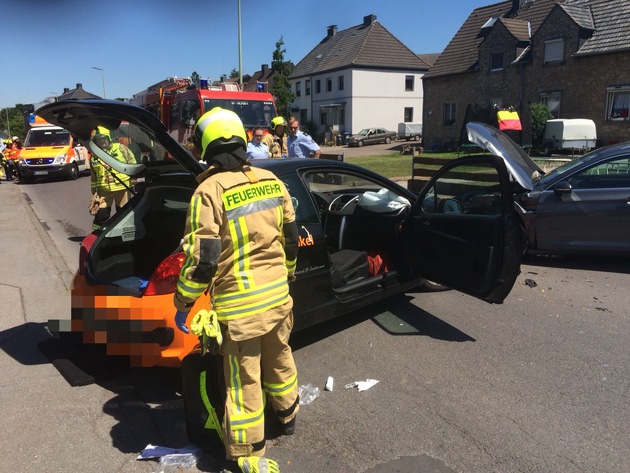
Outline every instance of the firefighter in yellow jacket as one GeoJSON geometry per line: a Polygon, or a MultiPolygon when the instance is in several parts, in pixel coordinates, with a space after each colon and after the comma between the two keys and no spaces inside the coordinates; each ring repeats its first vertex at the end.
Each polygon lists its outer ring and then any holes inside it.
{"type": "Polygon", "coordinates": [[[234,112],[216,107],[199,118],[194,130],[194,144],[210,167],[198,177],[199,185],[192,197],[187,216],[183,247],[186,257],[180,273],[174,304],[177,310],[174,323],[187,334],[186,318],[194,302],[209,288],[212,305],[222,329],[223,337],[221,348],[226,388],[225,417],[223,423],[223,436],[228,460],[237,460],[243,472],[278,471],[277,463],[264,457],[265,449],[264,417],[265,395],[277,415],[284,435],[294,434],[295,417],[299,407],[297,372],[291,349],[288,342],[293,323],[292,304],[288,282],[294,279],[297,250],[297,227],[290,197],[283,183],[270,171],[248,166],[246,152],[247,136],[241,121],[234,112]]]}
{"type": "Polygon", "coordinates": [[[283,116],[277,116],[271,120],[271,132],[264,135],[262,142],[268,146],[271,157],[275,159],[285,158],[288,156],[287,137],[284,133],[287,123],[283,116]]]}
{"type": "MultiPolygon", "coordinates": [[[[92,156],[90,163],[91,189],[93,194],[97,194],[100,201],[98,211],[94,216],[92,229],[98,229],[110,217],[112,205],[115,205],[117,210],[123,207],[128,201],[130,185],[130,179],[128,175],[119,173],[99,160],[92,156]]],[[[108,154],[121,162],[134,163],[135,158],[132,152],[124,144],[112,142],[110,131],[99,125],[92,135],[93,142],[108,154]]]]}

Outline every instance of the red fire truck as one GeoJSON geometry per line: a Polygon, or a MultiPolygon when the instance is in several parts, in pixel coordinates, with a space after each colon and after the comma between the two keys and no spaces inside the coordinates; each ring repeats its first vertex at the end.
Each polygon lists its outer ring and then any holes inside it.
{"type": "Polygon", "coordinates": [[[263,92],[243,92],[237,84],[225,83],[210,86],[207,81],[202,79],[198,88],[189,78],[168,78],[134,95],[131,102],[152,112],[162,121],[172,137],[188,149],[193,150],[192,134],[196,120],[204,113],[217,106],[231,110],[238,114],[247,130],[250,137],[252,129],[257,126],[262,126],[267,130],[276,114],[275,103],[271,94],[263,92]]]}

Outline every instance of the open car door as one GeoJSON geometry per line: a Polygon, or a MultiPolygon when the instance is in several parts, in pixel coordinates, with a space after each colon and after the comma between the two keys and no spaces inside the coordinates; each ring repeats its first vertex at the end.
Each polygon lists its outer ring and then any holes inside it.
{"type": "Polygon", "coordinates": [[[487,155],[457,159],[442,168],[421,192],[408,221],[410,230],[411,260],[415,268],[423,277],[489,302],[501,303],[511,290],[519,272],[524,240],[519,218],[514,209],[513,197],[514,186],[504,162],[500,157],[487,155]]]}

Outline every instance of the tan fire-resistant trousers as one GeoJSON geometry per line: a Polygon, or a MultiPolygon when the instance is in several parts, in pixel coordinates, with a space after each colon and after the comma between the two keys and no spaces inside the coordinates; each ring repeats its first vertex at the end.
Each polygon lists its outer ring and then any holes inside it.
{"type": "Polygon", "coordinates": [[[298,397],[297,370],[288,341],[293,324],[293,315],[290,309],[287,316],[265,335],[238,342],[230,339],[227,333],[221,348],[224,358],[224,370],[226,390],[226,406],[224,422],[224,439],[226,450],[226,456],[230,460],[249,455],[263,456],[265,451],[264,413],[265,405],[265,395],[282,424],[286,423],[294,418],[299,408],[298,397]]]}

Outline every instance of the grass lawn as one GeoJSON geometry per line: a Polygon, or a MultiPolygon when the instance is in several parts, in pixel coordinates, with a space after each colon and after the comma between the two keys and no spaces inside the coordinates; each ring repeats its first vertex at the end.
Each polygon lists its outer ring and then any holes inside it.
{"type": "MultiPolygon", "coordinates": [[[[344,161],[369,169],[390,179],[397,180],[406,180],[411,178],[412,158],[409,154],[402,155],[398,152],[394,152],[388,154],[371,156],[355,157],[347,157],[344,161]]],[[[547,172],[561,164],[567,160],[551,160],[540,157],[531,157],[543,169],[547,172]]],[[[421,156],[432,158],[458,158],[457,152],[426,152],[421,156]]],[[[428,167],[437,169],[441,166],[429,166],[428,167]]]]}
{"type": "MultiPolygon", "coordinates": [[[[398,152],[394,152],[388,154],[371,156],[353,157],[347,157],[344,161],[369,169],[390,179],[408,179],[411,177],[412,159],[411,155],[407,154],[402,155],[398,152]]],[[[446,152],[442,153],[423,153],[423,156],[439,158],[457,158],[457,153],[453,152],[449,153],[446,152]]]]}

